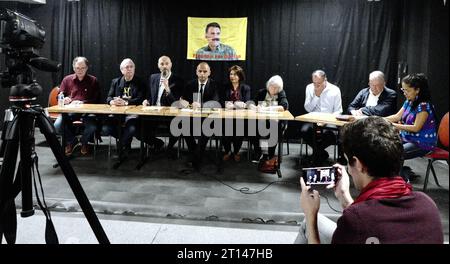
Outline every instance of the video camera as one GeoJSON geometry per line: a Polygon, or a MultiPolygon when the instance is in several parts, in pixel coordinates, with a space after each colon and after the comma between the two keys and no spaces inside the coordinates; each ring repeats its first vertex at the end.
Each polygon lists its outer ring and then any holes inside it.
{"type": "Polygon", "coordinates": [[[0,53],[5,53],[5,62],[6,70],[0,73],[1,83],[3,87],[11,87],[9,101],[24,101],[35,100],[38,95],[42,92],[42,87],[34,80],[33,72],[30,65],[42,71],[52,72],[56,72],[61,68],[61,64],[40,56],[38,52],[45,42],[45,32],[42,26],[36,23],[36,21],[20,13],[4,8],[0,10],[0,53]]]}

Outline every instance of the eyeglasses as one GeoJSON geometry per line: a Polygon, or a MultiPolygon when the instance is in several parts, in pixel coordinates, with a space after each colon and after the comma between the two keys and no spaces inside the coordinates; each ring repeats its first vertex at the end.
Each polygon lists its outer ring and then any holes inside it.
{"type": "Polygon", "coordinates": [[[85,70],[88,68],[86,67],[76,67],[73,69],[78,70],[85,70]]]}
{"type": "Polygon", "coordinates": [[[404,93],[408,93],[409,91],[409,90],[402,87],[402,88],[399,89],[404,93]]]}

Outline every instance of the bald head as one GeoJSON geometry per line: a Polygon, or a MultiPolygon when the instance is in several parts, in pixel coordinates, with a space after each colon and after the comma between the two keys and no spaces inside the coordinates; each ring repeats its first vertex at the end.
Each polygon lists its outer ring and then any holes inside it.
{"type": "Polygon", "coordinates": [[[196,73],[199,81],[202,83],[205,83],[208,79],[211,73],[209,65],[205,62],[201,62],[197,67],[196,73]]]}
{"type": "Polygon", "coordinates": [[[167,56],[161,56],[158,60],[158,68],[160,69],[161,73],[166,72],[171,72],[172,64],[171,59],[167,56]]]}

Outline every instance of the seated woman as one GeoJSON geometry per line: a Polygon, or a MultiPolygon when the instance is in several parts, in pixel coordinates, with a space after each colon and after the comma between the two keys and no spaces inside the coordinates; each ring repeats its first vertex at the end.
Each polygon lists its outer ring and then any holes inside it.
{"type": "MultiPolygon", "coordinates": [[[[243,69],[237,65],[233,65],[229,70],[229,78],[230,82],[225,85],[223,90],[223,94],[221,100],[226,109],[242,109],[246,107],[246,103],[251,99],[250,95],[251,91],[250,86],[244,84],[245,79],[245,75],[243,69]]],[[[225,152],[223,159],[225,161],[229,160],[233,154],[234,161],[239,162],[241,158],[239,152],[241,148],[243,141],[243,136],[224,136],[222,140],[225,152]],[[231,153],[231,144],[233,144],[233,153],[231,153]]]]}
{"type": "MultiPolygon", "coordinates": [[[[258,91],[255,100],[254,104],[249,104],[249,109],[253,109],[258,111],[261,110],[280,111],[284,111],[288,109],[288,102],[285,91],[283,89],[283,80],[279,75],[275,75],[268,80],[266,84],[266,88],[258,91]]],[[[254,161],[258,161],[261,156],[261,148],[259,142],[259,135],[253,139],[253,143],[255,150],[255,154],[254,161]]],[[[274,158],[275,150],[277,144],[268,147],[268,159],[274,158]]],[[[282,124],[285,128],[288,122],[283,122],[282,124]]],[[[281,130],[284,131],[284,129],[281,130]]]]}
{"type": "Polygon", "coordinates": [[[394,115],[386,117],[400,132],[400,136],[403,142],[404,152],[403,158],[405,160],[423,156],[435,147],[437,142],[436,125],[436,120],[434,108],[431,102],[431,95],[429,90],[427,78],[421,73],[407,75],[402,80],[402,89],[406,99],[401,109],[394,115]]]}

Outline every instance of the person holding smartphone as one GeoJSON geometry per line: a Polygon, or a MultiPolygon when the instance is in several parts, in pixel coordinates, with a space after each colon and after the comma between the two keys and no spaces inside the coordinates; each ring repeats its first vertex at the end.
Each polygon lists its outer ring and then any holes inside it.
{"type": "Polygon", "coordinates": [[[320,199],[319,192],[306,185],[302,177],[300,178],[301,190],[300,203],[305,215],[305,220],[295,243],[306,243],[317,244],[331,239],[331,244],[355,244],[374,243],[389,244],[422,243],[443,243],[443,233],[440,215],[435,203],[425,193],[412,191],[412,186],[404,181],[399,175],[403,150],[402,142],[395,127],[382,118],[373,116],[346,124],[341,131],[341,137],[345,156],[348,161],[347,171],[343,165],[336,164],[336,182],[326,186],[333,189],[344,210],[336,224],[318,213],[320,206],[320,199]],[[360,192],[357,198],[353,199],[350,193],[350,174],[355,187],[360,192]]]}

